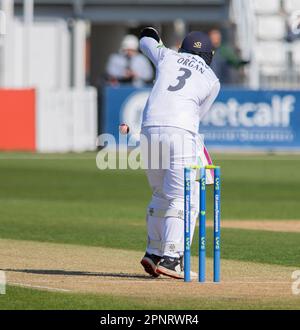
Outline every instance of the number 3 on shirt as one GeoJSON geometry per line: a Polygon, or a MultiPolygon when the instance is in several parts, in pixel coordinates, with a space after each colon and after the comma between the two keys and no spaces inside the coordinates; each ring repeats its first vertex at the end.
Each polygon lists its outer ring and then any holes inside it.
{"type": "Polygon", "coordinates": [[[181,89],[185,86],[186,82],[187,79],[191,76],[192,72],[188,69],[184,68],[180,68],[179,71],[183,71],[184,73],[184,74],[177,77],[178,83],[177,85],[173,86],[170,85],[168,88],[169,91],[177,91],[181,89]]]}

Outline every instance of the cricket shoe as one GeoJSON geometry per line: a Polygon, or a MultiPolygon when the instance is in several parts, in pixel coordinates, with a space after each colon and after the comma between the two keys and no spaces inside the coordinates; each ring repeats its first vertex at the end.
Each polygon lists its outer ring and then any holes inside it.
{"type": "Polygon", "coordinates": [[[161,259],[161,257],[153,254],[150,254],[146,252],[146,253],[140,262],[144,269],[147,273],[154,277],[158,277],[160,274],[157,273],[157,266],[159,262],[161,259]]]}
{"type": "MultiPolygon", "coordinates": [[[[156,272],[160,274],[164,275],[177,279],[184,279],[183,258],[173,258],[166,256],[164,256],[158,264],[156,272]]],[[[191,279],[193,279],[197,278],[198,274],[194,272],[190,272],[191,279]]]]}
{"type": "Polygon", "coordinates": [[[166,256],[163,256],[158,265],[156,271],[157,273],[161,274],[177,279],[181,279],[181,267],[180,258],[174,258],[166,256]]]}

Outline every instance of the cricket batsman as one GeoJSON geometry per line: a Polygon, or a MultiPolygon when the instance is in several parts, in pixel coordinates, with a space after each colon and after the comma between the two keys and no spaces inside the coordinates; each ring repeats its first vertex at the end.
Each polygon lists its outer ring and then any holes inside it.
{"type": "MultiPolygon", "coordinates": [[[[178,279],[184,278],[183,265],[184,239],[184,167],[192,164],[205,165],[211,163],[208,153],[199,134],[199,122],[210,109],[220,90],[220,82],[210,67],[214,52],[209,37],[204,33],[195,31],[188,34],[184,39],[178,52],[164,47],[157,32],[154,28],[148,27],[142,30],[140,37],[140,49],[152,62],[156,69],[156,79],[143,113],[141,136],[141,148],[149,183],[152,190],[152,198],[148,208],[147,219],[148,242],[145,254],[141,261],[144,270],[155,278],[161,274],[178,279]],[[169,161],[169,167],[160,166],[153,168],[153,157],[160,157],[169,161]],[[176,135],[176,142],[171,138],[176,135]],[[169,150],[165,154],[163,150],[169,150]]],[[[191,233],[194,232],[196,221],[199,211],[199,194],[198,183],[193,180],[191,204],[191,233]]],[[[212,174],[208,173],[208,184],[213,182],[212,174]]]]}

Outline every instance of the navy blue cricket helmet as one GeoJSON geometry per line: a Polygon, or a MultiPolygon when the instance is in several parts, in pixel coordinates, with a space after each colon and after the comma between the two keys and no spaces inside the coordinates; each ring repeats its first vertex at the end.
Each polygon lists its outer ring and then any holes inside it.
{"type": "Polygon", "coordinates": [[[209,37],[206,33],[198,31],[193,31],[188,34],[184,39],[180,48],[178,51],[181,52],[191,53],[192,54],[197,55],[203,58],[208,65],[212,64],[211,63],[214,52],[212,44],[209,37]]]}

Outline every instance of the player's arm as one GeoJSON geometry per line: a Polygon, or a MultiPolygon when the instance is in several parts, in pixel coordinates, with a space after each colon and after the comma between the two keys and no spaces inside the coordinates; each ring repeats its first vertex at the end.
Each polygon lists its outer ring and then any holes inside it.
{"type": "Polygon", "coordinates": [[[203,114],[210,110],[210,109],[212,105],[216,99],[219,93],[220,89],[220,84],[219,80],[216,80],[216,81],[213,85],[210,93],[201,106],[202,106],[203,112],[202,112],[203,114]]]}
{"type": "Polygon", "coordinates": [[[158,33],[154,28],[150,27],[146,27],[141,31],[140,38],[140,48],[144,55],[148,57],[155,66],[157,66],[160,59],[161,59],[162,55],[162,49],[164,48],[163,44],[162,44],[158,33]]]}

